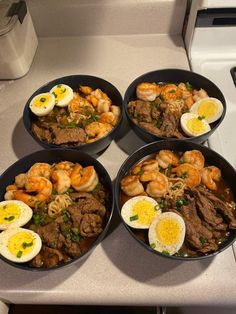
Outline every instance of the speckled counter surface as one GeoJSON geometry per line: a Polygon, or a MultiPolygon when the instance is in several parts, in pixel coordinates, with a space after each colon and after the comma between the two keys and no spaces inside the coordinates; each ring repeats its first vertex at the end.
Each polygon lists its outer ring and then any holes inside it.
{"type": "MultiPolygon", "coordinates": [[[[121,224],[115,211],[107,237],[92,253],[89,257],[68,267],[61,270],[40,273],[28,272],[16,269],[0,261],[0,300],[16,303],[72,304],[123,305],[207,305],[236,306],[236,265],[232,250],[228,249],[213,259],[201,261],[183,263],[153,256],[143,248],[138,245],[121,224]]],[[[181,36],[153,35],[131,35],[129,36],[113,36],[50,38],[41,38],[34,62],[29,72],[25,77],[15,81],[8,81],[0,82],[0,123],[1,127],[0,136],[1,149],[0,154],[0,171],[2,172],[13,162],[27,154],[41,149],[24,130],[22,119],[22,112],[27,98],[39,87],[46,82],[58,77],[71,74],[88,74],[100,76],[114,84],[123,95],[130,82],[136,77],[145,72],[156,69],[177,67],[188,69],[188,63],[181,36]]],[[[128,127],[125,119],[119,137],[97,158],[105,165],[113,180],[122,163],[130,153],[144,144],[128,127]]]]}

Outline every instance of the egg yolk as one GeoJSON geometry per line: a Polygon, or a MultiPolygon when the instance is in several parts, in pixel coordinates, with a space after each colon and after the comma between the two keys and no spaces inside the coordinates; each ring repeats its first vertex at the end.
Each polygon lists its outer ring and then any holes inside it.
{"type": "Polygon", "coordinates": [[[177,243],[180,236],[181,232],[180,226],[178,222],[174,220],[168,219],[164,219],[166,220],[162,220],[157,224],[156,229],[156,233],[157,237],[162,244],[167,245],[173,245],[177,243]]]}
{"type": "Polygon", "coordinates": [[[19,218],[21,213],[21,209],[18,205],[14,204],[5,204],[0,206],[0,224],[6,224],[11,223],[19,218]]]}
{"type": "Polygon", "coordinates": [[[28,254],[29,253],[33,250],[34,244],[34,236],[30,233],[23,231],[15,234],[9,238],[7,247],[11,254],[20,258],[21,257],[28,254]]]}
{"type": "Polygon", "coordinates": [[[155,217],[156,215],[156,211],[153,204],[145,200],[142,200],[133,205],[132,210],[134,216],[138,215],[138,219],[139,223],[147,225],[151,223],[155,217]]]}
{"type": "Polygon", "coordinates": [[[33,104],[35,107],[40,108],[44,107],[46,106],[49,101],[50,103],[51,97],[52,99],[51,95],[40,95],[34,99],[33,104]]]}
{"type": "Polygon", "coordinates": [[[191,118],[193,119],[189,119],[186,124],[188,130],[195,135],[196,135],[205,131],[206,129],[206,127],[202,121],[203,120],[201,120],[197,118],[191,118]]]}
{"type": "Polygon", "coordinates": [[[52,94],[53,93],[55,97],[57,102],[61,100],[66,96],[68,95],[68,91],[67,88],[66,88],[61,85],[57,85],[55,89],[54,87],[52,94]]]}
{"type": "Polygon", "coordinates": [[[201,104],[200,104],[197,112],[199,116],[204,116],[206,120],[216,115],[217,111],[217,107],[215,103],[216,102],[214,102],[210,100],[204,100],[206,101],[202,101],[201,104]]]}

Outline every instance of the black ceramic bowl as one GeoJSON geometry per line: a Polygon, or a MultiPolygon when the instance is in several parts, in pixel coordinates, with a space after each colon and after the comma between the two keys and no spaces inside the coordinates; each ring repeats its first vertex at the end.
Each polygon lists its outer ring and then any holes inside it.
{"type": "Polygon", "coordinates": [[[98,140],[94,142],[77,146],[67,146],[66,148],[74,149],[94,155],[108,147],[117,134],[121,123],[123,111],[123,107],[122,105],[123,101],[122,97],[117,88],[107,81],[101,78],[93,76],[87,75],[70,75],[72,76],[67,76],[56,79],[47,83],[34,92],[30,97],[27,102],[24,109],[23,115],[23,119],[24,125],[29,134],[33,137],[34,140],[44,148],[48,149],[53,148],[62,148],[62,145],[49,144],[40,140],[40,139],[35,136],[31,129],[32,122],[34,122],[38,117],[32,113],[29,107],[31,100],[38,94],[42,93],[49,92],[51,88],[58,84],[65,84],[71,87],[74,91],[77,90],[80,85],[85,85],[89,86],[94,89],[99,88],[108,95],[111,100],[113,104],[119,106],[121,110],[121,115],[119,120],[115,127],[105,136],[98,140]]]}
{"type": "Polygon", "coordinates": [[[0,201],[3,201],[7,186],[14,183],[15,177],[18,174],[27,172],[32,165],[37,162],[45,162],[51,164],[58,162],[67,160],[68,161],[80,163],[82,166],[86,166],[93,165],[98,175],[100,182],[103,184],[107,191],[108,197],[108,205],[107,207],[108,213],[103,231],[87,251],[83,253],[78,257],[73,259],[68,262],[54,267],[48,268],[36,268],[28,266],[26,263],[15,263],[10,261],[6,259],[0,255],[0,259],[5,262],[17,268],[25,270],[36,271],[47,271],[55,269],[60,269],[73,263],[77,261],[83,260],[87,255],[91,253],[94,248],[101,242],[107,232],[112,217],[114,206],[113,187],[112,182],[108,173],[102,164],[92,157],[85,153],[79,151],[68,149],[52,149],[48,150],[42,150],[31,154],[24,157],[16,162],[7,169],[0,177],[0,201]]]}
{"type": "Polygon", "coordinates": [[[204,89],[208,93],[209,97],[213,97],[218,99],[222,102],[224,109],[222,115],[218,120],[211,124],[211,130],[208,132],[202,135],[194,137],[186,137],[183,141],[189,141],[201,144],[211,136],[221,123],[223,121],[226,111],[226,104],[225,99],[221,91],[215,84],[205,77],[196,73],[190,71],[178,69],[164,69],[150,72],[142,75],[137,78],[130,84],[125,93],[124,100],[124,109],[129,121],[131,126],[137,135],[143,140],[148,143],[159,140],[170,139],[166,137],[160,137],[149,132],[134,123],[128,111],[128,104],[129,102],[137,99],[136,94],[136,88],[138,84],[142,82],[159,83],[173,83],[188,82],[196,89],[204,89]]]}
{"type": "Polygon", "coordinates": [[[132,169],[132,167],[140,161],[153,154],[155,154],[159,151],[163,149],[170,150],[178,152],[184,152],[190,150],[197,150],[201,151],[205,158],[205,164],[213,165],[221,169],[223,178],[227,182],[231,189],[236,201],[236,187],[235,183],[236,179],[236,172],[234,168],[220,155],[214,151],[202,145],[190,142],[170,140],[171,141],[159,141],[148,144],[144,146],[136,151],[130,156],[125,161],[120,168],[119,172],[118,172],[115,184],[115,205],[118,211],[122,221],[131,236],[142,246],[151,253],[156,255],[161,256],[175,260],[190,261],[204,259],[214,256],[221,252],[230,246],[236,239],[236,229],[231,229],[230,235],[226,241],[222,244],[216,252],[211,253],[207,255],[192,257],[170,256],[160,253],[153,249],[147,244],[141,240],[139,238],[134,232],[124,221],[121,215],[121,210],[122,206],[121,201],[121,193],[120,186],[122,178],[132,169]]]}

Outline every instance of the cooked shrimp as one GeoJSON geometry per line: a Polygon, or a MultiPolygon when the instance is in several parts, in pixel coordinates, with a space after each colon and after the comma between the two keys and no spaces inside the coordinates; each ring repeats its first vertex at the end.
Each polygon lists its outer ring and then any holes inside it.
{"type": "Polygon", "coordinates": [[[67,161],[63,161],[61,162],[60,162],[55,165],[55,169],[58,170],[65,170],[69,175],[70,176],[75,164],[73,162],[67,161]]]}
{"type": "Polygon", "coordinates": [[[106,93],[103,92],[99,89],[95,89],[97,90],[92,91],[90,95],[85,98],[88,99],[92,103],[94,107],[97,107],[97,110],[99,113],[108,112],[110,111],[110,107],[112,103],[111,100],[106,93]]]}
{"type": "Polygon", "coordinates": [[[14,184],[10,184],[12,185],[8,185],[6,188],[6,192],[7,191],[17,190],[17,186],[14,184]]]}
{"type": "Polygon", "coordinates": [[[199,89],[201,90],[194,90],[193,93],[194,94],[193,98],[194,102],[195,102],[203,98],[209,97],[208,96],[207,92],[203,89],[199,89]]]}
{"type": "Polygon", "coordinates": [[[203,168],[202,173],[202,181],[205,186],[206,184],[206,187],[212,190],[216,190],[217,188],[216,182],[218,182],[221,178],[221,170],[218,168],[214,166],[211,166],[203,168]]]}
{"type": "Polygon", "coordinates": [[[175,100],[180,99],[182,96],[182,92],[180,88],[174,84],[167,84],[162,88],[161,95],[164,100],[164,101],[175,100]]]}
{"type": "Polygon", "coordinates": [[[22,173],[18,175],[15,177],[15,185],[19,188],[24,188],[27,178],[27,174],[26,173],[22,173]]]}
{"type": "Polygon", "coordinates": [[[167,177],[163,174],[159,172],[154,181],[150,181],[147,185],[146,191],[149,196],[154,197],[159,197],[166,196],[164,195],[168,192],[169,186],[169,182],[167,177]]]}
{"type": "Polygon", "coordinates": [[[38,203],[46,201],[48,199],[52,192],[52,184],[47,178],[43,177],[29,177],[25,185],[26,191],[22,190],[17,190],[13,192],[14,194],[14,199],[23,201],[23,202],[32,207],[35,207],[38,203]],[[26,192],[32,193],[30,192],[37,192],[37,194],[35,195],[31,195],[26,192]]]}
{"type": "Polygon", "coordinates": [[[186,163],[184,164],[182,164],[172,170],[174,172],[176,172],[177,176],[183,179],[184,183],[189,187],[191,188],[199,185],[201,181],[201,176],[200,171],[190,164],[186,163]]]}
{"type": "Polygon", "coordinates": [[[171,151],[169,150],[160,150],[158,154],[156,156],[157,162],[158,160],[159,166],[160,166],[164,169],[168,168],[168,166],[173,165],[173,166],[177,166],[179,163],[179,157],[171,151]]]}
{"type": "Polygon", "coordinates": [[[87,115],[88,113],[92,113],[94,112],[94,108],[90,102],[86,99],[79,95],[79,93],[74,93],[74,97],[68,105],[68,109],[69,111],[72,115],[76,113],[78,114],[87,115]]]}
{"type": "Polygon", "coordinates": [[[51,170],[51,165],[47,163],[36,163],[28,170],[27,175],[28,178],[33,177],[43,177],[48,179],[50,178],[51,170]]]}
{"type": "Polygon", "coordinates": [[[135,196],[140,194],[144,192],[144,188],[142,184],[139,180],[138,176],[132,175],[131,175],[124,177],[121,181],[121,188],[124,193],[129,196],[135,196]]]}
{"type": "Polygon", "coordinates": [[[200,151],[196,150],[192,150],[190,151],[186,151],[183,155],[181,159],[182,162],[185,162],[190,164],[196,168],[199,169],[204,169],[205,159],[203,155],[200,151]]]}
{"type": "Polygon", "coordinates": [[[143,171],[154,171],[159,170],[158,161],[154,159],[150,159],[150,160],[145,161],[135,166],[132,171],[132,174],[137,175],[141,175],[143,171]]]}
{"type": "Polygon", "coordinates": [[[157,85],[154,83],[143,82],[138,85],[136,89],[136,94],[138,99],[146,101],[154,101],[159,94],[158,95],[157,85]]]}
{"type": "Polygon", "coordinates": [[[120,117],[121,111],[120,107],[115,105],[112,105],[111,107],[111,111],[117,119],[120,117]]]}
{"type": "Polygon", "coordinates": [[[180,88],[182,92],[182,98],[185,99],[186,99],[192,96],[192,94],[187,88],[185,83],[182,82],[178,84],[178,88],[180,88]]]}
{"type": "Polygon", "coordinates": [[[77,191],[81,191],[88,192],[93,191],[97,185],[99,181],[98,178],[96,171],[93,166],[88,166],[84,168],[83,169],[81,165],[77,164],[72,172],[71,177],[71,184],[73,188],[77,191]]]}
{"type": "Polygon", "coordinates": [[[158,179],[159,177],[160,172],[157,170],[153,170],[155,171],[145,171],[141,174],[140,179],[141,183],[142,182],[154,181],[158,179]]]}
{"type": "Polygon", "coordinates": [[[70,187],[71,183],[71,180],[69,175],[67,171],[58,169],[60,170],[56,170],[52,171],[51,176],[51,178],[54,183],[54,187],[56,190],[58,194],[62,194],[66,192],[70,187]]]}
{"type": "Polygon", "coordinates": [[[99,122],[103,123],[107,123],[113,125],[117,124],[116,123],[116,119],[115,115],[111,112],[105,112],[101,113],[100,117],[99,122]]]}
{"type": "Polygon", "coordinates": [[[17,189],[17,186],[12,184],[12,185],[7,186],[6,189],[7,192],[4,194],[4,199],[7,200],[14,200],[14,191],[18,190],[17,189]]]}
{"type": "Polygon", "coordinates": [[[93,122],[91,123],[85,127],[85,130],[88,136],[92,138],[90,140],[89,138],[87,142],[93,142],[101,138],[111,131],[112,130],[112,126],[110,124],[106,123],[97,122],[93,122]]]}
{"type": "Polygon", "coordinates": [[[190,109],[192,106],[194,102],[194,100],[192,96],[189,96],[189,97],[185,99],[184,103],[187,108],[190,109]]]}
{"type": "Polygon", "coordinates": [[[79,90],[84,94],[87,95],[91,94],[93,91],[93,89],[91,87],[87,86],[80,86],[79,90]]]}

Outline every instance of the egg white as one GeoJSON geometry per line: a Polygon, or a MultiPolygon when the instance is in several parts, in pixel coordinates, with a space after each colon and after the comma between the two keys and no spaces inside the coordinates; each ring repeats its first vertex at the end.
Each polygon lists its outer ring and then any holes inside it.
{"type": "Polygon", "coordinates": [[[126,224],[133,228],[142,229],[148,229],[152,221],[157,215],[161,213],[161,211],[158,204],[153,198],[146,196],[137,196],[128,200],[123,206],[121,210],[121,215],[126,224]],[[137,210],[142,212],[138,214],[137,215],[137,210]],[[136,211],[134,213],[134,211],[135,206],[136,207],[136,211]]]}
{"type": "Polygon", "coordinates": [[[31,260],[40,252],[42,245],[42,241],[38,234],[30,230],[22,228],[10,228],[0,233],[0,254],[7,259],[14,262],[18,263],[22,263],[27,262],[31,260]]]}
{"type": "Polygon", "coordinates": [[[5,230],[8,228],[16,227],[20,227],[24,225],[32,218],[33,212],[31,208],[23,202],[21,201],[14,200],[10,200],[8,201],[4,201],[0,202],[0,230],[5,230]]]}
{"type": "Polygon", "coordinates": [[[182,246],[184,241],[186,229],[184,221],[182,217],[175,213],[171,212],[165,212],[155,218],[151,224],[149,229],[148,236],[150,245],[153,249],[166,255],[172,255],[178,252],[182,246]]]}
{"type": "Polygon", "coordinates": [[[211,128],[208,122],[202,117],[197,115],[197,114],[188,112],[190,113],[185,113],[181,116],[180,121],[181,127],[184,132],[189,136],[198,136],[206,133],[210,131],[211,128]]]}
{"type": "Polygon", "coordinates": [[[190,109],[190,112],[197,114],[199,116],[204,116],[208,123],[210,123],[214,122],[220,118],[223,112],[223,105],[221,101],[215,98],[211,97],[207,97],[202,99],[201,99],[194,103],[190,109]]]}
{"type": "Polygon", "coordinates": [[[73,98],[74,96],[72,88],[70,86],[63,84],[59,84],[55,86],[49,91],[55,96],[56,104],[57,106],[62,107],[66,107],[73,98]]]}
{"type": "Polygon", "coordinates": [[[50,113],[53,109],[55,105],[56,101],[55,102],[55,97],[53,94],[49,93],[43,93],[36,95],[31,101],[29,106],[31,111],[36,115],[39,116],[44,116],[50,113]]]}

